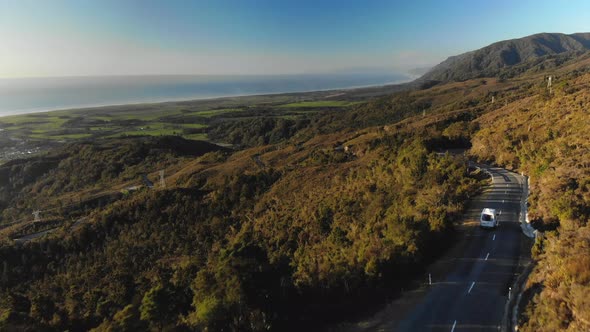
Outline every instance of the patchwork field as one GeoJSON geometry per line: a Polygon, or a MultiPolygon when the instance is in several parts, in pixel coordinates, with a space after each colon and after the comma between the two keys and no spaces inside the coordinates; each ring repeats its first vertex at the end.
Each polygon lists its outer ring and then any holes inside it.
{"type": "Polygon", "coordinates": [[[210,140],[219,143],[233,143],[224,140],[220,130],[216,130],[216,136],[212,139],[208,134],[211,129],[224,124],[237,121],[250,122],[260,119],[281,119],[285,121],[292,121],[312,115],[325,110],[335,111],[348,108],[363,102],[356,97],[343,94],[334,95],[333,92],[311,92],[313,93],[254,96],[151,104],[124,105],[70,110],[65,110],[0,117],[0,163],[39,152],[60,144],[84,140],[94,140],[104,138],[117,138],[135,136],[161,136],[172,135],[195,140],[210,140]]]}

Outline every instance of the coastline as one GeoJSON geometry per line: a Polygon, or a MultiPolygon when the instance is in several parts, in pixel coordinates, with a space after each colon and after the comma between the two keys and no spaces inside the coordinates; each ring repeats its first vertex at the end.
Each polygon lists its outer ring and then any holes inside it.
{"type": "Polygon", "coordinates": [[[327,98],[336,97],[346,93],[361,89],[376,89],[396,86],[412,82],[416,78],[407,75],[406,79],[379,84],[358,85],[342,88],[333,88],[278,92],[270,92],[256,93],[215,95],[198,97],[163,98],[154,100],[131,100],[127,102],[117,103],[90,104],[84,105],[43,108],[23,110],[14,110],[5,112],[0,111],[0,118],[21,115],[26,115],[57,112],[67,112],[91,110],[95,110],[103,108],[124,107],[147,105],[159,105],[173,103],[184,103],[214,101],[221,101],[225,99],[235,99],[252,97],[279,96],[283,95],[290,96],[301,94],[322,93],[331,92],[333,95],[323,96],[320,98],[327,98]]]}

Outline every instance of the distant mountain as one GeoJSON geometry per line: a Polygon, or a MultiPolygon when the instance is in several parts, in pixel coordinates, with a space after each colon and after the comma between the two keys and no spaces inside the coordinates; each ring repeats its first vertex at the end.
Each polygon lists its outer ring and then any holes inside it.
{"type": "MultiPolygon", "coordinates": [[[[541,33],[521,38],[497,42],[481,49],[450,57],[435,67],[420,78],[418,82],[437,82],[460,81],[474,78],[499,76],[512,77],[529,70],[549,59],[556,59],[560,62],[556,65],[572,59],[590,50],[590,33],[577,33],[568,35],[559,33],[541,33]]],[[[546,69],[543,65],[541,69],[546,69]]]]}

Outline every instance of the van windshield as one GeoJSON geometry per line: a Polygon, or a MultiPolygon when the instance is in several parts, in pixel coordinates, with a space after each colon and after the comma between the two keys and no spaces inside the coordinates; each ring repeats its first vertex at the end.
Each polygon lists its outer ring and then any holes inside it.
{"type": "Polygon", "coordinates": [[[482,220],[485,221],[492,221],[492,215],[486,214],[482,214],[482,220]]]}

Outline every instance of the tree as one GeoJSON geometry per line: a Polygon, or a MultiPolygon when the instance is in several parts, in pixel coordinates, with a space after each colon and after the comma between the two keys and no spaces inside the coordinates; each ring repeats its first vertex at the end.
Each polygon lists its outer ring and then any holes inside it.
{"type": "Polygon", "coordinates": [[[138,319],[138,315],[137,308],[133,305],[127,305],[127,306],[115,314],[113,320],[113,329],[116,331],[123,331],[121,332],[130,331],[135,331],[140,329],[140,323],[138,319]]]}
{"type": "Polygon", "coordinates": [[[36,295],[31,301],[30,316],[35,319],[42,322],[47,322],[52,319],[54,314],[55,308],[53,301],[49,298],[41,295],[36,295]]]}
{"type": "Polygon", "coordinates": [[[169,306],[167,292],[162,285],[157,285],[149,290],[144,296],[140,308],[140,319],[146,321],[151,324],[154,324],[161,330],[167,316],[167,310],[169,306]]]}

